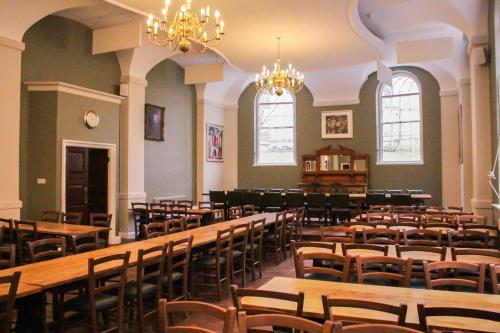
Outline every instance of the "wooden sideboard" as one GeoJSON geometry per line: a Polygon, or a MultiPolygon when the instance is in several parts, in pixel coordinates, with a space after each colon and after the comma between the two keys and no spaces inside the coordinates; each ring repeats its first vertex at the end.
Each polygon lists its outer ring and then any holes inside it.
{"type": "Polygon", "coordinates": [[[366,193],[368,189],[369,178],[369,155],[357,153],[353,150],[344,146],[339,145],[337,149],[329,145],[318,150],[313,154],[301,156],[303,160],[302,181],[298,185],[307,191],[312,192],[322,191],[323,192],[339,192],[360,193],[366,193]]]}

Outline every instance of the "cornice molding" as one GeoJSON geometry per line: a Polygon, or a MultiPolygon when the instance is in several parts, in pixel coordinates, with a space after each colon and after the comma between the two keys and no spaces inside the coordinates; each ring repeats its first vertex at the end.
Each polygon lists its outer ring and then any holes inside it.
{"type": "Polygon", "coordinates": [[[441,90],[439,94],[441,98],[442,97],[445,97],[458,96],[458,90],[454,89],[455,90],[441,90]]]}
{"type": "Polygon", "coordinates": [[[11,48],[17,50],[21,51],[21,52],[25,50],[25,44],[22,42],[12,39],[6,37],[0,36],[0,45],[3,46],[11,48]]]}
{"type": "Polygon", "coordinates": [[[70,94],[113,103],[120,104],[125,97],[120,96],[108,93],[79,86],[58,81],[31,81],[23,83],[27,85],[28,91],[41,92],[62,92],[70,94]]]}
{"type": "Polygon", "coordinates": [[[328,101],[314,101],[313,104],[314,107],[319,107],[338,106],[346,106],[359,104],[360,102],[359,98],[357,99],[338,100],[328,101]]]}
{"type": "Polygon", "coordinates": [[[144,79],[141,78],[128,75],[125,75],[120,78],[120,83],[125,84],[134,84],[142,86],[147,87],[148,83],[148,81],[144,79]]]}

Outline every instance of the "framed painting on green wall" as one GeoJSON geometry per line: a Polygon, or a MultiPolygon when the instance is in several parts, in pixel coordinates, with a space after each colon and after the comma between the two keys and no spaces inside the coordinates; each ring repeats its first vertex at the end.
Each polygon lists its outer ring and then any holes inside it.
{"type": "Polygon", "coordinates": [[[164,141],[164,114],[166,108],[150,104],[145,104],[145,140],[158,141],[164,141]]]}
{"type": "Polygon", "coordinates": [[[207,123],[207,144],[206,142],[207,150],[207,161],[212,162],[223,162],[223,126],[215,125],[207,123]]]}
{"type": "Polygon", "coordinates": [[[321,111],[321,135],[322,139],[334,139],[353,138],[353,115],[352,110],[337,110],[333,111],[321,111]]]}

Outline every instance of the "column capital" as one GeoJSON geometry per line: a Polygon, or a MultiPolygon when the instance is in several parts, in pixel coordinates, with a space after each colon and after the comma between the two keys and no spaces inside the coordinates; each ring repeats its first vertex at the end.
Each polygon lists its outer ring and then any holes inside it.
{"type": "Polygon", "coordinates": [[[125,84],[134,84],[139,85],[145,87],[148,85],[148,81],[144,79],[141,78],[128,75],[122,75],[120,79],[120,83],[125,84]]]}
{"type": "Polygon", "coordinates": [[[2,46],[12,48],[12,49],[21,51],[21,52],[25,50],[25,45],[23,42],[11,39],[6,37],[0,36],[0,46],[2,46]]]}
{"type": "Polygon", "coordinates": [[[473,49],[481,47],[485,47],[489,45],[489,40],[487,35],[479,35],[477,36],[473,36],[469,39],[469,43],[467,49],[467,53],[470,55],[473,49]]]}

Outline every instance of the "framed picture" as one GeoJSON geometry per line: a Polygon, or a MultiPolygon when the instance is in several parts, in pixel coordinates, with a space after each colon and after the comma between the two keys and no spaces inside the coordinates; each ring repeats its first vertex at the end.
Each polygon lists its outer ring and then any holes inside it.
{"type": "Polygon", "coordinates": [[[352,110],[339,110],[337,111],[323,111],[321,114],[321,135],[322,139],[332,139],[353,138],[353,117],[352,110]]]}
{"type": "Polygon", "coordinates": [[[165,108],[163,107],[153,105],[149,104],[145,104],[145,140],[160,141],[164,141],[164,116],[165,108]]]}
{"type": "Polygon", "coordinates": [[[223,126],[215,125],[207,123],[207,161],[214,162],[223,162],[223,126]]]}

